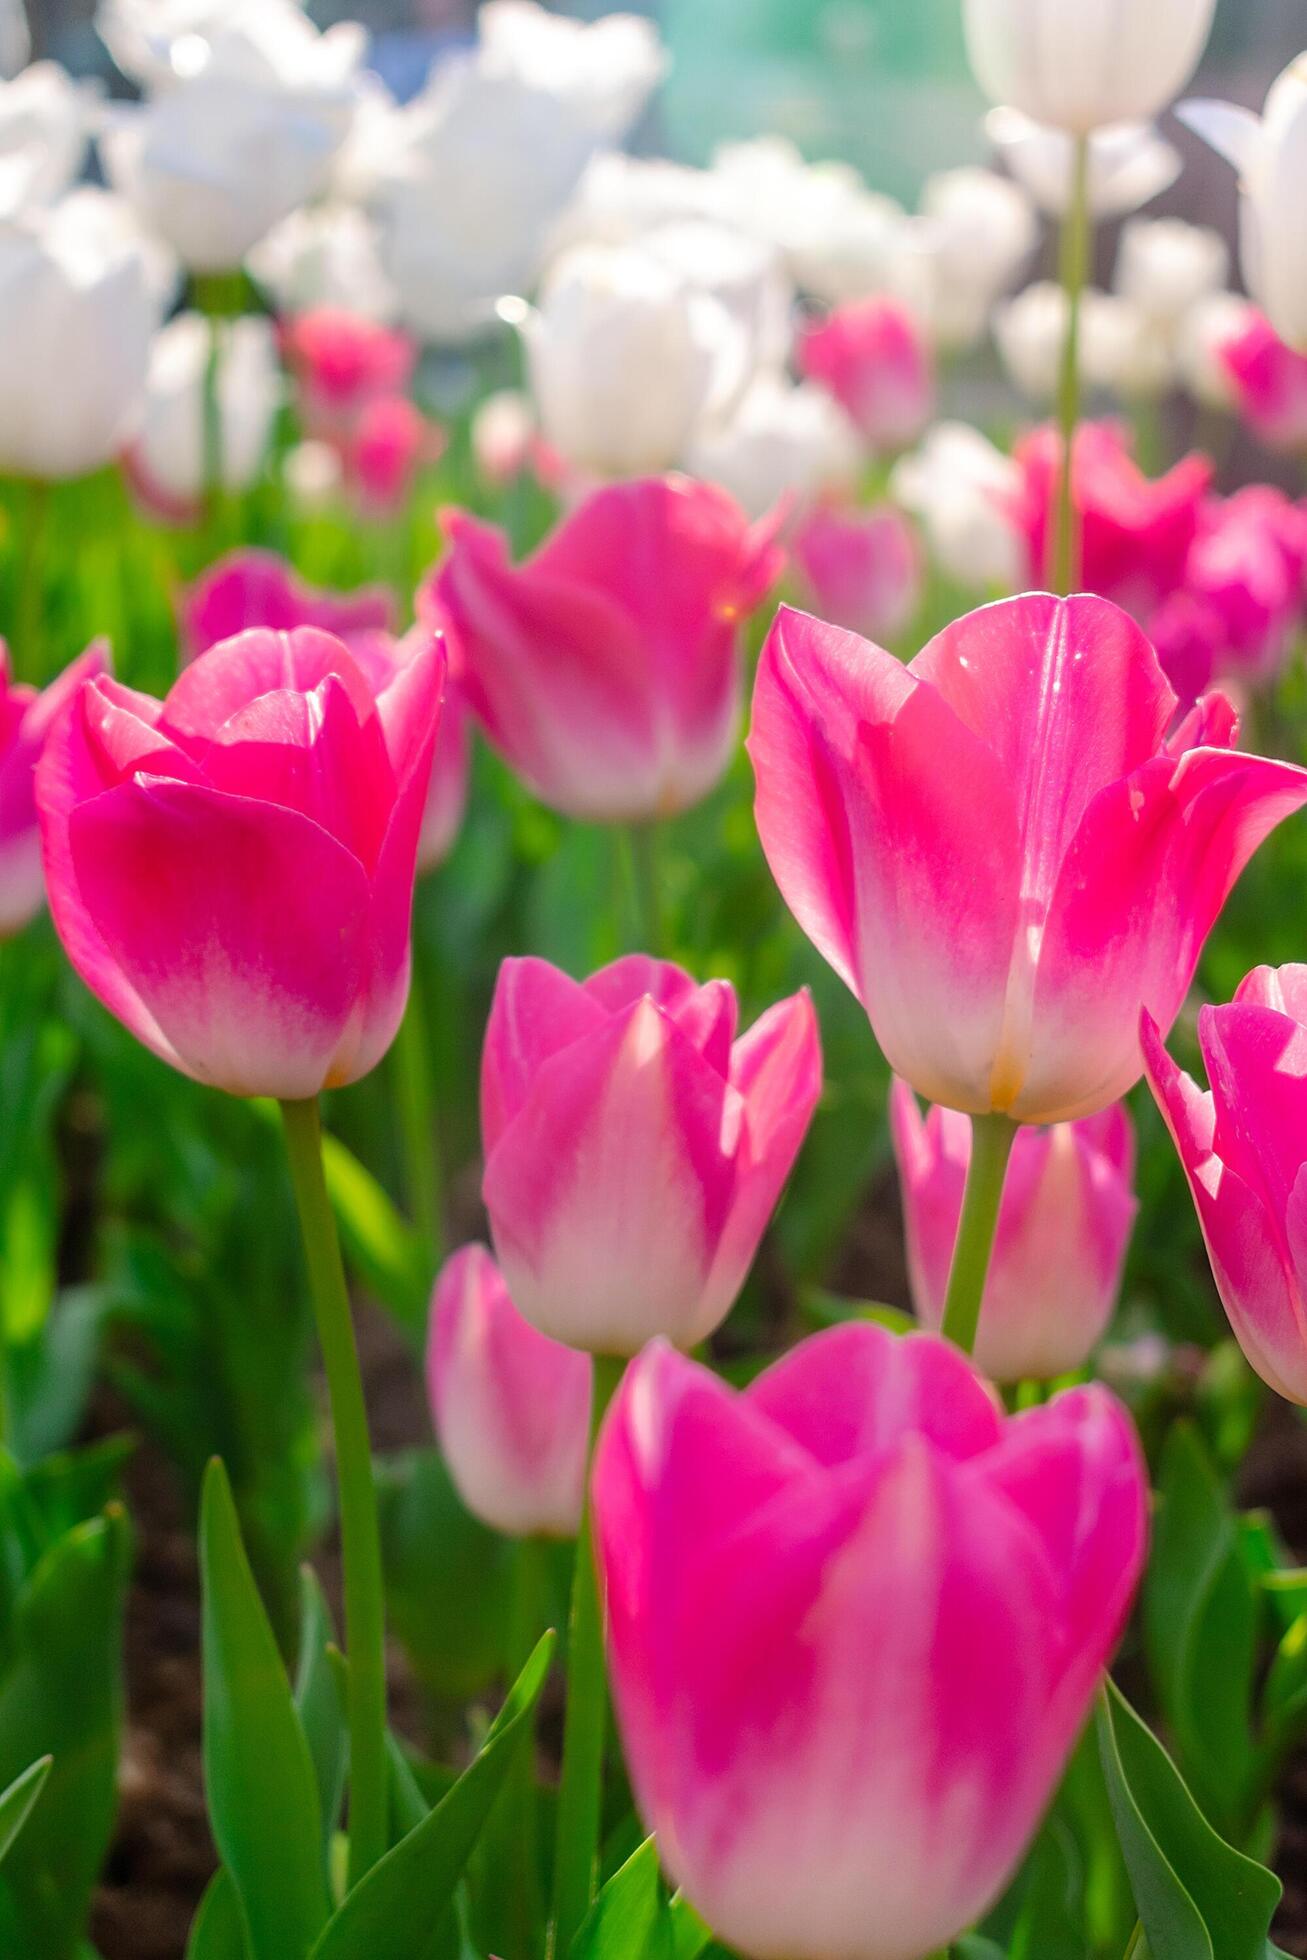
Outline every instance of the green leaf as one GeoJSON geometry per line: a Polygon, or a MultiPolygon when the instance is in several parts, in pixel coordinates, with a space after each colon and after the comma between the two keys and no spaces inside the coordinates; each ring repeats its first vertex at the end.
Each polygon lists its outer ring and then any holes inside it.
{"type": "Polygon", "coordinates": [[[483,1693],[503,1671],[517,1548],[512,1541],[475,1520],[461,1503],[438,1452],[425,1449],[378,1463],[377,1490],[390,1621],[424,1687],[434,1696],[460,1701],[483,1693]]]}
{"type": "Polygon", "coordinates": [[[369,1290],[390,1311],[410,1340],[419,1345],[425,1336],[430,1280],[420,1238],[404,1220],[378,1182],[334,1135],[324,1133],[322,1149],[324,1177],[349,1262],[354,1266],[369,1290]]]}
{"type": "Polygon", "coordinates": [[[452,1900],[461,1875],[516,1753],[528,1738],[533,1712],[546,1677],[554,1644],[553,1633],[542,1637],[488,1732],[482,1750],[438,1805],[357,1884],[312,1949],[312,1960],[425,1960],[452,1900]]]}
{"type": "Polygon", "coordinates": [[[1121,1846],[1153,1960],[1266,1960],[1268,1928],[1283,1889],[1274,1875],[1224,1842],[1205,1820],[1168,1755],[1109,1679],[1099,1697],[1096,1720],[1099,1746],[1121,1846]]]}
{"type": "Polygon", "coordinates": [[[678,1891],[671,1899],[669,1906],[675,1960],[699,1960],[699,1956],[713,1943],[714,1937],[711,1929],[699,1915],[684,1894],[678,1891]]]}
{"type": "Polygon", "coordinates": [[[673,1960],[674,1949],[672,1924],[661,1880],[656,1840],[649,1836],[605,1884],[570,1947],[571,1960],[673,1960]]]}
{"type": "Polygon", "coordinates": [[[345,1705],[332,1656],[334,1633],[329,1610],[313,1570],[306,1565],[301,1568],[301,1625],[294,1701],[308,1744],[318,1789],[324,1836],[329,1843],[340,1815],[347,1768],[347,1737],[345,1705]]]}
{"type": "Polygon", "coordinates": [[[45,1784],[53,1763],[53,1757],[48,1754],[35,1762],[0,1794],[0,1862],[2,1862],[23,1827],[45,1784]]]}
{"type": "Polygon", "coordinates": [[[249,1960],[249,1950],[239,1900],[229,1873],[221,1866],[214,1874],[204,1892],[192,1923],[186,1949],[185,1960],[249,1960]]]}
{"type": "Polygon", "coordinates": [[[216,1458],[205,1473],[201,1510],[200,1548],[203,1614],[204,1713],[203,1744],[206,1795],[214,1839],[240,1900],[253,1960],[302,1960],[328,1918],[329,1906],[323,1852],[322,1817],[313,1760],[268,1617],[255,1587],[224,1468],[216,1458]]]}

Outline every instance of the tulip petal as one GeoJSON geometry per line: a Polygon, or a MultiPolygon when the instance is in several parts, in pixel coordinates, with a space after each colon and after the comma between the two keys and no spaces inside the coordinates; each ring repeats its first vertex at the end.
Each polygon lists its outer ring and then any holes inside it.
{"type": "Polygon", "coordinates": [[[604,1025],[607,1015],[585,987],[543,959],[531,956],[505,959],[499,969],[482,1052],[480,1107],[483,1151],[488,1162],[504,1130],[524,1106],[537,1070],[547,1058],[604,1025]]]}
{"type": "Polygon", "coordinates": [[[661,1006],[723,1077],[730,1073],[731,1049],[738,1017],[738,1004],[733,987],[726,981],[712,980],[700,986],[676,965],[640,953],[620,958],[582,982],[587,995],[601,1003],[609,1013],[618,1012],[646,994],[661,1006]]]}
{"type": "Polygon", "coordinates": [[[1307,1025],[1307,964],[1289,963],[1276,968],[1264,965],[1257,967],[1247,974],[1235,992],[1234,1003],[1261,1006],[1288,1016],[1302,1025],[1307,1025]]]}
{"type": "Polygon", "coordinates": [[[1187,100],[1175,106],[1176,117],[1234,167],[1242,176],[1254,168],[1262,142],[1263,127],[1260,116],[1248,108],[1217,100],[1200,98],[1187,100]]]}
{"type": "Polygon", "coordinates": [[[180,623],[185,650],[191,660],[217,644],[255,627],[287,632],[300,626],[315,626],[340,636],[370,630],[389,631],[393,624],[394,602],[388,588],[377,585],[347,593],[321,592],[299,579],[285,559],[270,551],[248,548],[231,552],[211,566],[183,596],[180,623]]]}
{"type": "Polygon", "coordinates": [[[341,641],[315,628],[302,627],[289,631],[252,629],[214,646],[184,670],[167,695],[159,726],[184,747],[214,739],[226,720],[244,710],[260,695],[284,691],[310,693],[330,674],[343,683],[361,723],[373,713],[375,704],[367,683],[341,641]]]}
{"type": "Polygon", "coordinates": [[[403,782],[421,755],[431,753],[445,711],[442,702],[448,674],[447,650],[440,634],[432,633],[411,643],[409,637],[395,645],[399,659],[387,684],[376,693],[377,710],[396,781],[403,782]]]}

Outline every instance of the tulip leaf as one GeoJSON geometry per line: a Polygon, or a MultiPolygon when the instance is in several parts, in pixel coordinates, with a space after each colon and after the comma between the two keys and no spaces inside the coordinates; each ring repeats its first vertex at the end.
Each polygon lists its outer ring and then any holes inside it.
{"type": "Polygon", "coordinates": [[[270,1623],[254,1583],[225,1470],[216,1458],[206,1471],[201,1508],[200,1549],[202,1589],[204,1692],[203,1747],[206,1794],[214,1838],[240,1901],[252,1960],[301,1960],[328,1919],[329,1906],[323,1849],[322,1813],[313,1760],[270,1623]]]}
{"type": "Polygon", "coordinates": [[[1206,1821],[1164,1749],[1109,1679],[1100,1694],[1096,1718],[1099,1747],[1118,1835],[1152,1960],[1266,1960],[1269,1924],[1283,1890],[1276,1876],[1223,1841],[1206,1821]]]}
{"type": "Polygon", "coordinates": [[[549,1632],[540,1640],[487,1734],[482,1750],[441,1800],[354,1888],[312,1948],[312,1960],[426,1960],[433,1954],[464,1869],[518,1749],[527,1743],[534,1709],[548,1672],[555,1636],[549,1632]]]}
{"type": "Polygon", "coordinates": [[[431,1278],[420,1238],[404,1220],[378,1182],[336,1136],[326,1133],[322,1140],[323,1172],[348,1259],[370,1292],[392,1314],[409,1340],[418,1345],[424,1340],[431,1278]]]}
{"type": "Polygon", "coordinates": [[[49,1754],[35,1762],[0,1794],[0,1861],[1,1863],[27,1820],[47,1780],[53,1761],[49,1754]]]}
{"type": "Polygon", "coordinates": [[[682,1892],[677,1891],[671,1899],[669,1908],[675,1960],[695,1960],[713,1944],[714,1936],[710,1928],[702,1919],[682,1892]]]}
{"type": "Polygon", "coordinates": [[[605,1884],[570,1946],[570,1960],[672,1960],[676,1952],[672,1923],[660,1873],[656,1840],[649,1836],[605,1884]]]}
{"type": "Polygon", "coordinates": [[[186,1949],[185,1960],[249,1960],[249,1949],[239,1899],[229,1873],[221,1866],[214,1874],[204,1892],[192,1923],[186,1949]]]}
{"type": "Polygon", "coordinates": [[[294,1695],[295,1704],[307,1741],[317,1784],[325,1839],[329,1842],[341,1812],[347,1764],[347,1737],[344,1699],[332,1657],[334,1634],[329,1610],[314,1572],[307,1565],[301,1568],[301,1616],[299,1653],[294,1695]]]}

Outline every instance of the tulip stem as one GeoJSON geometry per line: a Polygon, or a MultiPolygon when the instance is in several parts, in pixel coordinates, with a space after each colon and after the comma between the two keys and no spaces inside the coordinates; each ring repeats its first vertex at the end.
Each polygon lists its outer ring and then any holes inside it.
{"type": "Polygon", "coordinates": [[[656,820],[630,824],[628,832],[632,864],[637,932],[641,943],[638,949],[661,958],[666,951],[666,938],[660,872],[659,827],[656,820]]]}
{"type": "MultiPolygon", "coordinates": [[[[569,1620],[567,1665],[568,1677],[561,1770],[557,1802],[553,1901],[546,1960],[564,1960],[595,1896],[601,1823],[603,1761],[607,1700],[603,1620],[593,1540],[592,1509],[588,1474],[581,1521],[577,1539],[569,1620]]],[[[602,1418],[621,1378],[625,1363],[621,1358],[595,1355],[590,1444],[591,1458],[602,1418]]]]}
{"type": "Polygon", "coordinates": [[[974,1348],[1009,1158],[1019,1126],[1006,1116],[996,1113],[973,1117],[971,1153],[960,1220],[953,1254],[940,1332],[969,1355],[974,1348]]]}
{"type": "Polygon", "coordinates": [[[1075,138],[1069,204],[1061,227],[1060,274],[1067,301],[1066,327],[1058,390],[1058,420],[1060,436],[1060,463],[1051,562],[1051,581],[1054,592],[1064,595],[1076,589],[1080,578],[1080,547],[1074,499],[1074,444],[1080,409],[1080,348],[1082,299],[1089,272],[1091,244],[1091,221],[1089,205],[1090,138],[1083,136],[1075,138]]]}
{"type": "Polygon", "coordinates": [[[348,1680],[350,1775],[348,1881],[351,1887],[385,1854],[388,1842],[388,1789],[382,1564],[366,1406],[339,1240],[323,1174],[319,1112],[316,1099],[281,1102],[288,1159],[299,1213],[313,1306],[327,1378],[335,1440],[343,1562],[348,1680]]]}
{"type": "Polygon", "coordinates": [[[420,977],[415,960],[407,1005],[392,1053],[392,1073],[398,1104],[409,1212],[423,1242],[423,1250],[433,1275],[443,1257],[442,1191],[443,1185],[431,1074],[428,1030],[420,977]]]}

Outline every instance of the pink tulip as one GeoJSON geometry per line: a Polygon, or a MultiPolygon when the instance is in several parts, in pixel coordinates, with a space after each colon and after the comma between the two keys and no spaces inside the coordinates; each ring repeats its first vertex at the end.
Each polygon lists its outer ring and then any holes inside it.
{"type": "Polygon", "coordinates": [[[909,310],[893,299],[880,296],[845,303],[802,333],[798,349],[799,368],[806,377],[823,385],[843,408],[873,450],[884,453],[902,449],[914,442],[933,416],[935,388],[932,358],[920,327],[909,310]]]}
{"type": "Polygon", "coordinates": [[[637,1802],[670,1876],[723,1941],[756,1960],[920,1960],[974,1922],[1002,1889],[1048,1803],[1122,1628],[1144,1559],[1147,1482],[1127,1415],[1104,1388],[1077,1389],[1009,1422],[959,1352],[933,1335],[895,1337],[865,1322],[808,1339],[742,1394],[658,1342],[632,1365],[601,1432],[593,1482],[597,1545],[608,1610],[610,1679],[637,1802]]]}
{"type": "Polygon", "coordinates": [[[1304,574],[1307,569],[1307,514],[1276,488],[1252,484],[1222,502],[1213,501],[1189,556],[1186,572],[1187,589],[1210,607],[1219,623],[1218,675],[1263,682],[1273,678],[1287,660],[1304,617],[1304,574]]]}
{"type": "MultiPolygon", "coordinates": [[[[1133,1194],[1134,1133],[1125,1107],[1117,1104],[1089,1119],[1018,1132],[1008,1167],[974,1355],[982,1371],[996,1381],[1046,1380],[1081,1368],[1105,1331],[1115,1306],[1137,1202],[1133,1194]]],[[[913,1303],[924,1326],[940,1328],[971,1149],[971,1121],[959,1112],[933,1106],[924,1118],[908,1085],[896,1080],[890,1094],[891,1129],[900,1178],[913,1303]]]]}
{"type": "Polygon", "coordinates": [[[592,1365],[588,1356],[545,1337],[519,1314],[489,1251],[477,1243],[460,1248],[445,1265],[433,1291],[427,1351],[427,1384],[437,1438],[453,1481],[468,1510],[495,1529],[513,1536],[575,1536],[580,1521],[589,1436],[592,1365]]]}
{"type": "Polygon", "coordinates": [[[39,826],[34,790],[36,768],[52,727],[84,680],[108,670],[107,646],[97,641],[43,691],[12,681],[7,646],[0,640],[0,941],[17,933],[41,910],[45,894],[39,826]]]}
{"type": "Polygon", "coordinates": [[[387,518],[399,512],[410,494],[419,470],[438,460],[446,445],[445,432],[404,396],[392,395],[370,402],[360,412],[345,443],[344,456],[347,476],[363,513],[374,518],[387,518]]]}
{"type": "Polygon", "coordinates": [[[487,1028],[482,1067],[483,1193],[499,1261],[515,1304],[544,1334],[598,1353],[631,1354],[656,1333],[689,1347],[716,1329],[733,1304],[802,1141],[821,1087],[821,1057],[816,1019],[806,991],[774,1006],[738,1041],[736,993],[725,980],[699,986],[675,966],[635,954],[577,983],[540,958],[510,959],[502,965],[487,1028]]]}
{"type": "MultiPolygon", "coordinates": [[[[468,800],[471,765],[471,742],[467,711],[459,680],[450,660],[433,753],[431,775],[424,807],[417,851],[417,872],[423,876],[438,867],[447,857],[461,828],[468,800]]],[[[419,618],[418,623],[399,639],[386,632],[362,632],[344,636],[351,654],[378,699],[404,666],[441,631],[437,623],[419,618]]]]}
{"type": "Polygon", "coordinates": [[[285,559],[268,550],[241,548],[218,559],[184,592],[179,613],[184,657],[191,660],[210,647],[255,626],[286,633],[299,626],[312,626],[348,641],[354,634],[376,630],[388,631],[393,627],[394,601],[388,589],[379,585],[362,587],[347,593],[316,588],[301,579],[285,559]]]}
{"type": "Polygon", "coordinates": [[[1211,1089],[1205,1092],[1169,1058],[1154,1022],[1145,1016],[1142,1035],[1148,1078],[1187,1174],[1217,1286],[1236,1337],[1251,1366],[1278,1394],[1307,1406],[1307,1153],[1307,965],[1255,969],[1242,982],[1231,1005],[1205,1006],[1199,1014],[1199,1042],[1211,1089]]]}
{"type": "Polygon", "coordinates": [[[1270,447],[1291,452],[1307,448],[1307,356],[1288,347],[1263,315],[1255,313],[1242,333],[1222,346],[1219,357],[1233,387],[1238,412],[1251,430],[1270,447]]]}
{"type": "Polygon", "coordinates": [[[347,429],[360,412],[377,397],[394,395],[408,388],[416,364],[418,348],[411,336],[337,307],[324,305],[305,311],[281,323],[282,353],[298,384],[303,420],[313,434],[332,434],[347,429]]]}
{"type": "Polygon", "coordinates": [[[1147,632],[1167,679],[1181,705],[1195,703],[1213,684],[1225,649],[1224,627],[1219,613],[1205,598],[1183,589],[1170,595],[1151,615],[1147,623],[1147,632]]]}
{"type": "Polygon", "coordinates": [[[759,604],[781,569],[770,523],[754,528],[724,491],[675,475],[610,485],[589,495],[527,562],[514,567],[502,532],[460,511],[445,515],[450,550],[437,575],[434,592],[462,654],[469,701],[491,740],[543,801],[571,816],[608,822],[641,820],[679,811],[703,799],[723,774],[736,744],[742,681],[739,620],[759,604]]]}
{"type": "Polygon", "coordinates": [[[843,510],[829,505],[818,505],[802,520],[790,543],[795,566],[820,616],[872,639],[894,639],[912,622],[922,597],[923,559],[916,535],[907,519],[894,507],[886,504],[864,511],[843,510]]]}
{"type": "Polygon", "coordinates": [[[1146,638],[1126,615],[1100,598],[1029,595],[987,606],[951,624],[906,667],[875,645],[783,608],[761,656],[749,745],[757,780],[756,818],[764,849],[785,900],[813,942],[862,1001],[890,1065],[928,1100],[973,1113],[1001,1110],[1023,1123],[1054,1122],[1091,1114],[1123,1096],[1142,1071],[1137,1029],[1141,1006],[1169,1029],[1186,994],[1203,942],[1241,870],[1270,829],[1307,800],[1307,771],[1232,751],[1234,713],[1221,695],[1208,696],[1167,743],[1177,704],[1146,638]]]}
{"type": "Polygon", "coordinates": [[[71,961],[92,991],[144,1044],[181,1072],[235,1093],[303,1099],[366,1073],[388,1048],[402,1016],[409,980],[409,927],[415,856],[443,684],[444,650],[430,639],[377,699],[342,642],[313,628],[284,633],[255,629],[218,644],[185,669],[162,703],[99,675],[83,685],[48,741],[35,784],[51,912],[71,961]]]}
{"type": "MultiPolygon", "coordinates": [[[[1107,597],[1142,619],[1183,584],[1189,551],[1197,534],[1213,471],[1209,458],[1190,454],[1161,478],[1148,480],[1131,457],[1127,433],[1113,423],[1085,423],[1078,429],[1073,452],[1074,499],[1081,532],[1081,582],[1084,589],[1107,597]]],[[[1046,577],[1052,522],[1061,476],[1061,439],[1051,424],[1032,432],[1017,444],[1014,455],[1022,474],[1022,502],[1031,582],[1039,585],[1046,577]]]]}

